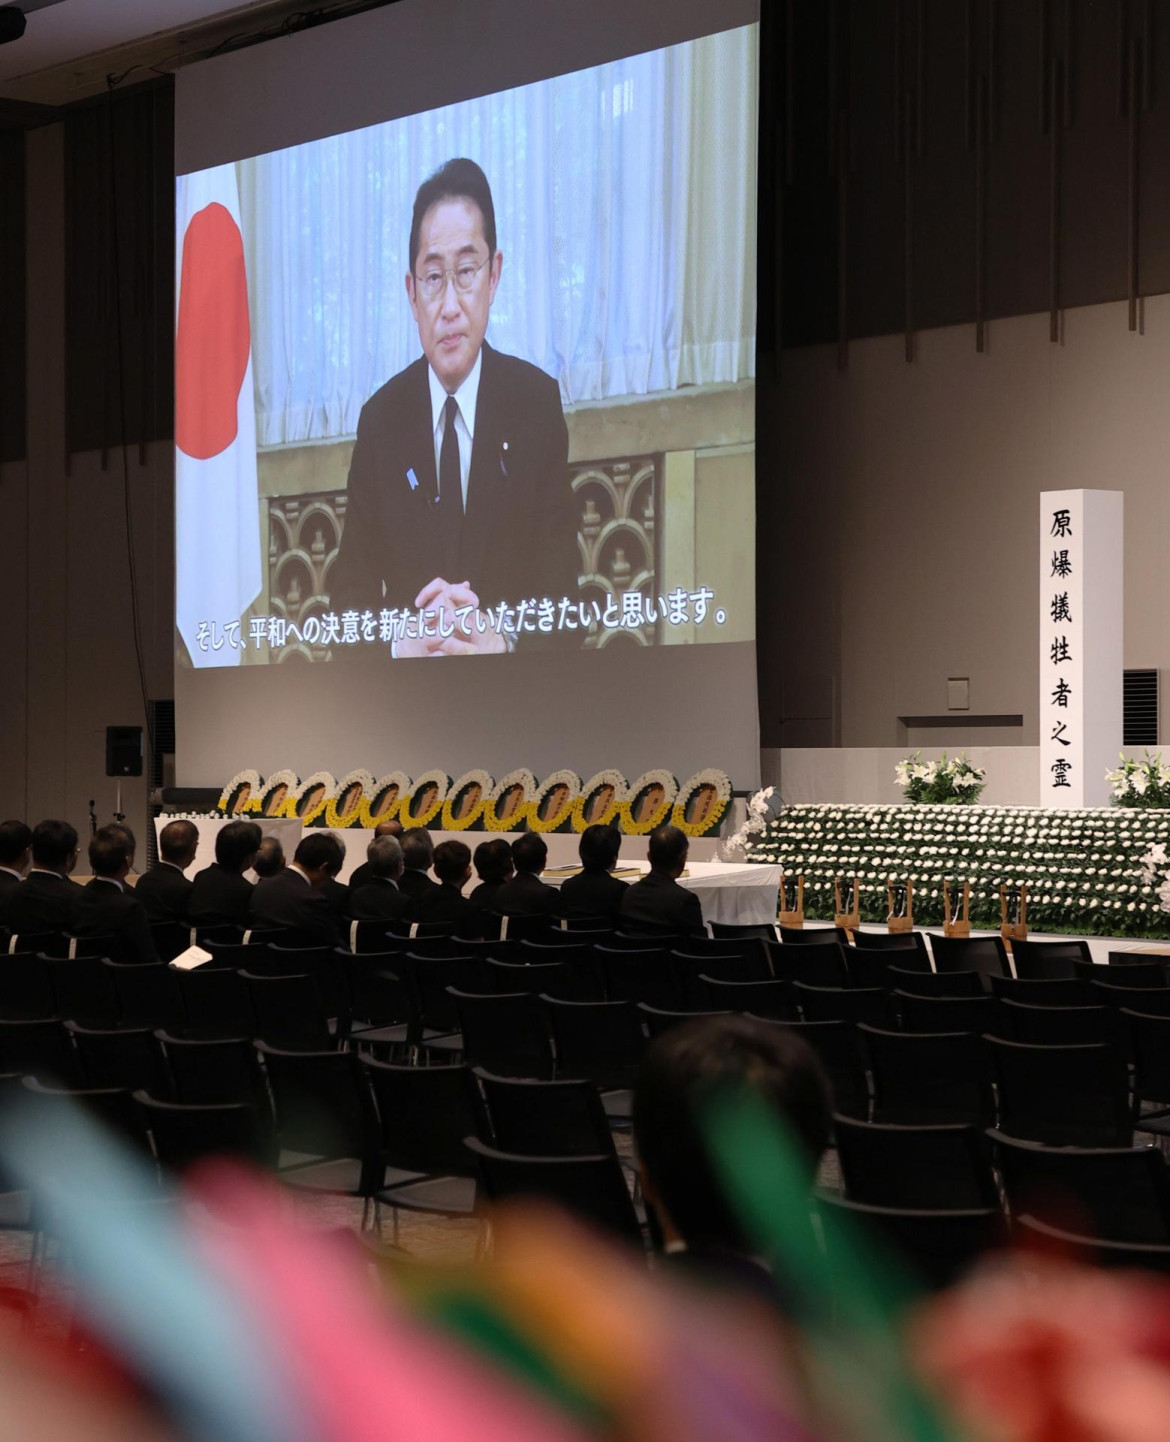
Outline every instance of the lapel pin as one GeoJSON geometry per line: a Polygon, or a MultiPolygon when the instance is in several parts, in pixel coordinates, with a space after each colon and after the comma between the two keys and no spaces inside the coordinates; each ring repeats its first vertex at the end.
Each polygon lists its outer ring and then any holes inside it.
{"type": "Polygon", "coordinates": [[[412,492],[418,489],[419,483],[413,468],[408,468],[406,475],[408,481],[412,492]]]}

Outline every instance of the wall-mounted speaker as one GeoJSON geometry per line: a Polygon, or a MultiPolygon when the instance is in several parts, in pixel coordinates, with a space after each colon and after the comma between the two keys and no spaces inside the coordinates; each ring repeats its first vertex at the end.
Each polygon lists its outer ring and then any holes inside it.
{"type": "Polygon", "coordinates": [[[106,731],[106,775],[112,777],[141,776],[143,772],[143,751],[142,746],[143,730],[142,726],[107,726],[106,731]]]}

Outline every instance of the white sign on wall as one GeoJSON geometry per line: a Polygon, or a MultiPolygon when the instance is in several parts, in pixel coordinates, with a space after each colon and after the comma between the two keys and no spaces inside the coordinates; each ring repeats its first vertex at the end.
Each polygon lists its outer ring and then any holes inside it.
{"type": "Polygon", "coordinates": [[[1123,735],[1123,492],[1094,490],[1043,491],[1040,496],[1040,793],[1039,804],[1048,807],[1104,806],[1110,803],[1105,771],[1116,765],[1123,735]]]}

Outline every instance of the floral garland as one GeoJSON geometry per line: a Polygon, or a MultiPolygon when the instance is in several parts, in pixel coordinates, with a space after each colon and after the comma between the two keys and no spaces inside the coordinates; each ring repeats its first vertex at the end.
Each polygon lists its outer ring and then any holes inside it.
{"type": "Polygon", "coordinates": [[[259,809],[263,783],[260,775],[255,769],[247,769],[237,773],[221,792],[216,808],[218,814],[224,816],[244,816],[255,813],[259,809]],[[247,795],[241,796],[244,788],[247,788],[247,795]]]}
{"type": "Polygon", "coordinates": [[[414,782],[412,787],[402,794],[398,808],[398,818],[405,829],[427,827],[441,811],[450,789],[451,779],[446,771],[439,769],[422,773],[414,782]],[[434,794],[421,813],[413,815],[414,798],[430,787],[434,787],[434,794]]]}
{"type": "Polygon", "coordinates": [[[575,772],[566,769],[553,772],[540,784],[529,808],[529,829],[535,832],[548,833],[571,830],[575,804],[581,794],[581,779],[575,772]],[[559,787],[565,788],[566,794],[555,813],[543,819],[541,813],[544,802],[559,787]]]}
{"type": "Polygon", "coordinates": [[[289,793],[295,790],[300,784],[300,779],[296,772],[290,769],[283,769],[275,772],[264,781],[258,807],[258,814],[266,818],[282,817],[285,813],[284,809],[289,793]]]}
{"type": "Polygon", "coordinates": [[[671,812],[671,823],[691,837],[704,836],[716,830],[726,810],[731,794],[731,782],[726,773],[716,769],[706,769],[695,773],[678,789],[678,795],[671,812]],[[714,797],[696,820],[687,820],[688,809],[699,800],[699,794],[706,788],[710,788],[714,797]]]}
{"type": "Polygon", "coordinates": [[[461,831],[473,829],[480,825],[487,800],[494,783],[489,773],[483,770],[475,770],[464,773],[453,783],[442,807],[442,829],[446,831],[461,831]],[[479,797],[459,815],[455,815],[455,807],[467,790],[475,785],[479,787],[479,797]]]}
{"type": "Polygon", "coordinates": [[[645,772],[630,786],[628,799],[623,801],[620,808],[621,828],[625,835],[643,835],[655,830],[669,819],[679,791],[678,781],[670,771],[658,769],[645,772]],[[663,794],[652,810],[639,819],[634,815],[633,808],[643,793],[655,787],[660,788],[663,794]]]}
{"type": "Polygon", "coordinates": [[[621,773],[611,768],[597,773],[584,783],[572,809],[571,823],[574,831],[581,833],[591,824],[611,825],[619,819],[621,806],[629,792],[629,784],[621,773]],[[607,787],[611,793],[602,810],[590,812],[590,804],[595,796],[607,787]]]}
{"type": "Polygon", "coordinates": [[[305,828],[319,823],[324,816],[328,803],[337,795],[337,783],[332,774],[326,771],[311,773],[296,789],[283,807],[283,814],[290,819],[299,819],[305,828]],[[307,802],[311,792],[322,787],[322,794],[302,811],[302,805],[307,802]]]}
{"type": "Polygon", "coordinates": [[[409,792],[413,783],[405,772],[395,771],[379,778],[361,802],[359,809],[359,824],[365,829],[373,829],[383,822],[397,818],[403,795],[409,792]],[[396,793],[389,805],[381,805],[392,786],[396,793]]]}
{"type": "Polygon", "coordinates": [[[331,829],[345,829],[361,827],[361,803],[371,796],[374,786],[374,778],[368,770],[355,769],[343,776],[337,784],[337,794],[327,802],[325,813],[325,825],[331,829]],[[347,794],[354,787],[358,787],[357,796],[342,809],[347,794]]]}
{"type": "Polygon", "coordinates": [[[489,794],[482,813],[485,830],[496,832],[517,831],[524,830],[529,819],[532,801],[536,790],[536,782],[533,773],[524,767],[509,773],[498,781],[489,794]],[[511,812],[501,817],[498,812],[499,803],[516,787],[522,788],[522,800],[511,812]]]}

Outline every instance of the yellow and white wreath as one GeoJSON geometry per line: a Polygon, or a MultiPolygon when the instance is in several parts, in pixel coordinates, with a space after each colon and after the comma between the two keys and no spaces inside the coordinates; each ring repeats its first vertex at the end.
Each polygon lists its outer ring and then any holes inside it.
{"type": "Polygon", "coordinates": [[[259,772],[253,769],[246,769],[237,773],[221,792],[216,809],[221,815],[238,817],[253,814],[259,810],[263,783],[259,772]]]}
{"type": "Polygon", "coordinates": [[[441,769],[424,772],[415,780],[412,787],[403,794],[399,804],[398,817],[405,829],[427,827],[441,811],[450,789],[451,779],[446,771],[441,769]],[[416,803],[421,807],[415,811],[416,803]]]}
{"type": "Polygon", "coordinates": [[[528,823],[531,804],[536,791],[535,778],[531,770],[520,768],[509,773],[499,780],[490,792],[483,811],[484,830],[496,832],[523,831],[528,823]]]}
{"type": "Polygon", "coordinates": [[[691,837],[705,836],[716,831],[727,809],[731,795],[731,782],[726,773],[717,769],[709,768],[694,773],[679,789],[671,814],[672,823],[691,837]]]}
{"type": "Polygon", "coordinates": [[[441,829],[445,831],[462,831],[475,828],[481,821],[486,804],[493,787],[493,777],[485,770],[473,770],[465,773],[453,783],[442,807],[441,829]]]}
{"type": "Polygon", "coordinates": [[[644,772],[630,785],[628,799],[622,801],[620,809],[622,832],[629,835],[644,835],[656,829],[668,820],[678,793],[678,781],[671,772],[660,769],[644,772]]]}
{"type": "Polygon", "coordinates": [[[332,774],[326,771],[318,771],[305,778],[285,803],[284,815],[292,819],[299,819],[306,828],[322,822],[328,803],[337,795],[337,783],[332,774]]]}
{"type": "Polygon", "coordinates": [[[411,778],[405,772],[395,771],[382,776],[374,784],[370,792],[363,799],[359,808],[359,821],[361,826],[368,829],[374,829],[381,823],[397,818],[403,795],[410,792],[412,785],[411,778]]]}
{"type": "Polygon", "coordinates": [[[325,825],[332,829],[347,829],[361,826],[361,805],[371,797],[375,783],[371,772],[364,769],[355,769],[345,774],[338,783],[336,796],[328,801],[325,812],[325,825]]]}
{"type": "Polygon", "coordinates": [[[574,813],[574,806],[581,793],[581,779],[575,772],[565,769],[556,771],[542,781],[535,794],[529,808],[528,827],[534,832],[551,833],[570,829],[574,813]]]}
{"type": "Polygon", "coordinates": [[[593,824],[612,825],[619,816],[621,806],[628,794],[629,784],[621,773],[611,768],[597,773],[584,783],[572,807],[571,822],[573,830],[580,833],[593,824]]]}

